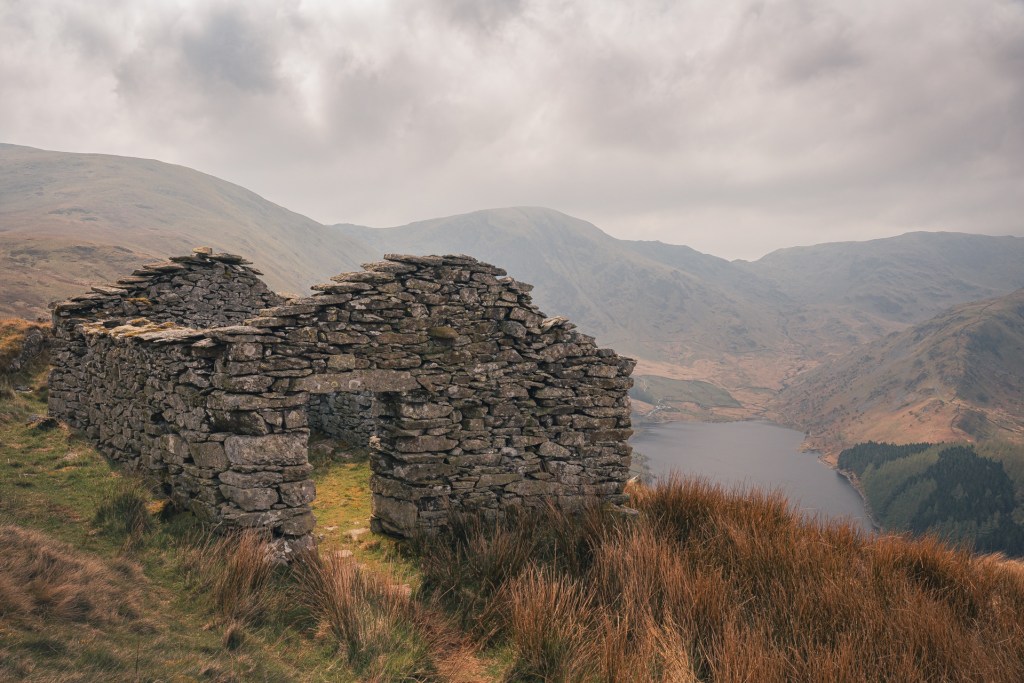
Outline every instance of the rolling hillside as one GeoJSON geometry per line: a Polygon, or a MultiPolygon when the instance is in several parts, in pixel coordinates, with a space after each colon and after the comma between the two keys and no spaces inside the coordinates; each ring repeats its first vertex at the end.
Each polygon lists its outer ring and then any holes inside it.
{"type": "Polygon", "coordinates": [[[838,308],[901,324],[921,322],[957,304],[993,297],[1024,286],[1024,239],[937,232],[913,232],[896,237],[859,242],[844,242],[777,250],[752,263],[735,262],[771,282],[788,297],[805,306],[838,308]]]}
{"type": "Polygon", "coordinates": [[[690,258],[678,263],[641,243],[617,240],[586,222],[547,208],[522,207],[487,210],[386,229],[339,226],[347,235],[375,246],[379,252],[466,253],[503,266],[516,278],[535,284],[534,297],[544,311],[566,315],[603,341],[642,356],[685,362],[693,358],[757,352],[767,349],[786,351],[792,346],[783,336],[775,311],[779,297],[769,283],[735,268],[729,262],[682,247],[662,245],[666,250],[685,250],[690,258]]]}
{"type": "Polygon", "coordinates": [[[150,160],[94,154],[71,154],[0,144],[0,315],[31,317],[45,314],[47,302],[81,291],[88,284],[109,281],[148,260],[186,252],[197,244],[248,256],[264,271],[272,288],[299,292],[314,283],[369,259],[370,250],[332,229],[272,203],[243,188],[191,169],[150,160]]]}
{"type": "Polygon", "coordinates": [[[1024,443],[1024,288],[1002,297],[962,305],[915,326],[876,341],[801,376],[781,393],[775,406],[786,421],[808,432],[810,445],[833,454],[841,448],[868,441],[899,443],[990,440],[1024,443]]]}
{"type": "Polygon", "coordinates": [[[762,415],[768,401],[787,381],[825,360],[922,320],[948,306],[1011,291],[1024,283],[1024,239],[955,234],[917,233],[889,239],[779,250],[756,262],[728,261],[678,245],[615,239],[589,223],[550,209],[531,207],[495,209],[381,229],[347,225],[326,226],[274,204],[245,189],[202,173],[157,161],[93,154],[68,154],[0,144],[0,316],[45,316],[47,303],[117,277],[141,263],[202,244],[251,257],[278,291],[301,293],[308,286],[389,252],[466,253],[506,268],[513,277],[535,284],[535,301],[548,315],[566,314],[602,343],[642,360],[637,373],[685,382],[707,382],[728,392],[742,407],[708,407],[713,417],[732,418],[762,415]]]}

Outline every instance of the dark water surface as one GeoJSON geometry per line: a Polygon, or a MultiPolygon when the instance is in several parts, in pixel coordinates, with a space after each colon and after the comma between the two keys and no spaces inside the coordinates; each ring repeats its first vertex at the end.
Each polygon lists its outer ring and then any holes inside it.
{"type": "Polygon", "coordinates": [[[670,423],[642,426],[630,442],[634,449],[647,457],[651,474],[657,478],[676,472],[685,476],[702,476],[727,486],[741,485],[780,490],[795,507],[808,514],[849,519],[869,531],[872,526],[861,497],[845,478],[818,460],[815,453],[800,453],[802,433],[767,423],[746,421],[726,423],[670,423]]]}

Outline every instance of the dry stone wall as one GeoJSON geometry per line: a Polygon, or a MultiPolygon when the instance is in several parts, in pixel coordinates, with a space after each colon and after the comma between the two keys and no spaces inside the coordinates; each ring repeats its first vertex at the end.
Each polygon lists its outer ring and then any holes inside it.
{"type": "Polygon", "coordinates": [[[331,394],[311,394],[308,406],[308,417],[311,429],[357,447],[367,447],[375,433],[375,421],[367,418],[371,413],[374,405],[372,392],[339,392],[331,394]]]}
{"type": "Polygon", "coordinates": [[[571,509],[589,500],[621,504],[630,461],[628,392],[634,362],[598,345],[563,318],[546,318],[532,305],[529,286],[507,277],[503,270],[464,256],[392,256],[314,287],[313,296],[283,301],[252,280],[257,274],[236,257],[197,254],[147,268],[122,292],[100,290],[55,306],[56,367],[51,377],[51,412],[85,431],[111,457],[144,467],[163,481],[172,497],[206,518],[226,526],[267,526],[290,548],[308,543],[314,520],[309,507],[315,494],[306,453],[310,427],[369,446],[371,454],[374,530],[404,535],[445,524],[453,510],[480,510],[497,515],[510,506],[537,506],[549,501],[571,509]],[[136,297],[151,301],[149,320],[134,319],[136,297]],[[215,306],[221,295],[231,298],[231,306],[215,306]],[[138,297],[140,287],[155,296],[138,297]]]}

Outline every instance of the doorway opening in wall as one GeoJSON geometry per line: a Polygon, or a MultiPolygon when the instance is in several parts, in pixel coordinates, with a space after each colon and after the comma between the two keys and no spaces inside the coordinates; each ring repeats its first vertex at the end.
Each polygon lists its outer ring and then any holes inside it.
{"type": "Polygon", "coordinates": [[[381,540],[370,534],[371,500],[370,482],[371,470],[369,442],[376,428],[375,401],[373,391],[312,394],[306,411],[310,429],[309,444],[309,461],[313,468],[312,476],[317,488],[317,495],[312,504],[317,521],[316,532],[321,547],[346,556],[381,550],[381,540]]]}

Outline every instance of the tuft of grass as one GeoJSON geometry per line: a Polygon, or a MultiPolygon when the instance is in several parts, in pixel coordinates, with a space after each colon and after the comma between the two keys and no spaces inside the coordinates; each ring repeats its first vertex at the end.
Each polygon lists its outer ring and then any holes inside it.
{"type": "Polygon", "coordinates": [[[497,609],[495,598],[505,584],[524,570],[539,551],[539,516],[513,514],[515,518],[486,518],[481,515],[455,515],[440,537],[422,536],[413,539],[412,547],[420,559],[426,593],[434,595],[460,618],[462,626],[486,637],[492,636],[502,628],[503,617],[497,609]]]}
{"type": "Polygon", "coordinates": [[[388,582],[384,575],[363,568],[353,560],[335,552],[323,554],[312,552],[296,561],[293,568],[298,591],[298,599],[312,617],[319,636],[329,638],[336,643],[346,663],[369,680],[413,680],[420,681],[439,680],[430,642],[418,626],[423,620],[407,590],[388,582]]]}
{"type": "Polygon", "coordinates": [[[115,479],[109,497],[99,505],[92,521],[96,527],[122,540],[122,550],[127,551],[134,550],[141,546],[145,538],[154,528],[154,522],[149,510],[152,500],[152,489],[142,478],[134,476],[126,476],[115,479]]]}
{"type": "Polygon", "coordinates": [[[582,583],[566,575],[561,575],[552,569],[532,566],[508,583],[507,590],[508,626],[517,656],[514,666],[507,674],[509,681],[577,681],[584,676],[589,665],[587,643],[591,637],[592,623],[596,616],[593,597],[582,583]]]}
{"type": "Polygon", "coordinates": [[[266,622],[280,605],[279,594],[274,585],[277,566],[267,534],[263,530],[245,529],[220,536],[207,533],[183,549],[182,565],[188,568],[189,582],[195,592],[208,594],[217,616],[229,629],[266,622]]]}

